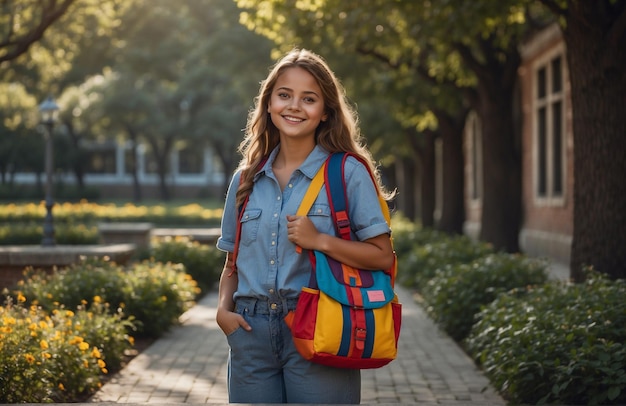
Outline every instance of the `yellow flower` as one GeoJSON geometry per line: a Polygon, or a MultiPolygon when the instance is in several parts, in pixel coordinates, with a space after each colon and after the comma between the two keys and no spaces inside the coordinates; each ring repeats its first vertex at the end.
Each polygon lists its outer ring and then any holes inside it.
{"type": "Polygon", "coordinates": [[[97,295],[93,297],[93,302],[96,303],[100,303],[102,302],[102,298],[99,296],[97,295]]]}
{"type": "Polygon", "coordinates": [[[59,382],[58,387],[61,391],[65,391],[65,388],[63,384],[61,382],[60,384],[59,382]]]}
{"type": "Polygon", "coordinates": [[[24,356],[27,362],[30,364],[34,363],[35,359],[36,358],[32,355],[28,353],[29,354],[25,354],[24,356]]]}
{"type": "Polygon", "coordinates": [[[41,340],[40,343],[40,348],[44,350],[48,349],[49,347],[49,346],[46,340],[41,340]]]}
{"type": "Polygon", "coordinates": [[[82,337],[78,336],[74,336],[69,342],[70,345],[74,345],[82,343],[85,340],[82,337]]]}
{"type": "Polygon", "coordinates": [[[95,346],[92,350],[91,355],[92,357],[97,358],[101,358],[101,354],[98,348],[96,347],[95,346]]]}
{"type": "Polygon", "coordinates": [[[106,363],[101,359],[100,358],[97,362],[99,367],[102,369],[104,369],[106,367],[106,363]]]}
{"type": "Polygon", "coordinates": [[[83,364],[84,368],[88,368],[89,366],[89,362],[87,360],[83,360],[83,364]]]}
{"type": "Polygon", "coordinates": [[[37,330],[38,327],[36,323],[31,323],[28,328],[32,331],[37,330]]]}
{"type": "Polygon", "coordinates": [[[26,301],[26,297],[21,293],[19,293],[17,299],[19,303],[24,303],[26,301]]]}
{"type": "Polygon", "coordinates": [[[128,342],[132,345],[134,345],[135,341],[134,337],[130,336],[128,338],[128,342]]]}
{"type": "Polygon", "coordinates": [[[42,353],[42,356],[46,359],[50,359],[52,357],[50,353],[46,352],[42,353]]]}
{"type": "Polygon", "coordinates": [[[16,319],[13,317],[3,317],[3,323],[8,326],[17,324],[16,323],[16,319]]]}
{"type": "Polygon", "coordinates": [[[85,342],[81,342],[78,346],[81,351],[85,351],[89,349],[89,344],[85,342]]]}
{"type": "Polygon", "coordinates": [[[72,317],[74,316],[74,312],[70,310],[66,310],[66,316],[68,317],[72,317]]]}

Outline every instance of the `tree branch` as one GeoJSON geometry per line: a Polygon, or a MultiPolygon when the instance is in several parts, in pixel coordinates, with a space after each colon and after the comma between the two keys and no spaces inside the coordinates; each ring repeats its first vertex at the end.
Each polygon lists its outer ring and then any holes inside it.
{"type": "Polygon", "coordinates": [[[57,6],[57,0],[51,0],[42,7],[41,19],[37,25],[31,30],[20,37],[16,38],[11,38],[13,31],[10,27],[9,35],[0,45],[0,50],[5,50],[6,52],[0,56],[0,63],[12,60],[24,53],[27,52],[31,45],[40,40],[43,36],[46,30],[56,21],[65,14],[68,9],[76,0],[64,0],[57,6]]]}

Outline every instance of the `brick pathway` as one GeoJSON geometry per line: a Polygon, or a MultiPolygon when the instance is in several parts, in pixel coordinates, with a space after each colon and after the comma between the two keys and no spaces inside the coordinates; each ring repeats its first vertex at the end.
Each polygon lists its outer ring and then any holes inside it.
{"type": "MultiPolygon", "coordinates": [[[[215,321],[216,293],[211,293],[202,299],[197,305],[182,316],[183,325],[174,328],[135,358],[92,397],[91,402],[133,403],[213,403],[228,404],[226,385],[227,342],[215,321]]],[[[403,306],[403,321],[398,358],[389,365],[380,369],[362,371],[362,404],[386,404],[390,403],[407,404],[419,403],[423,405],[506,405],[502,398],[494,392],[486,378],[475,366],[471,359],[446,335],[441,332],[412,299],[410,292],[399,287],[397,291],[403,306]]]]}

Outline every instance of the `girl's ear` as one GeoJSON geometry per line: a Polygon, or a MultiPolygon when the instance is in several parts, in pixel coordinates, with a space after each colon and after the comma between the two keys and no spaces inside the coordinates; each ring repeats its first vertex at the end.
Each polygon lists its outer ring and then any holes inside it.
{"type": "Polygon", "coordinates": [[[328,118],[328,114],[324,114],[321,118],[322,123],[323,122],[326,122],[328,118]]]}

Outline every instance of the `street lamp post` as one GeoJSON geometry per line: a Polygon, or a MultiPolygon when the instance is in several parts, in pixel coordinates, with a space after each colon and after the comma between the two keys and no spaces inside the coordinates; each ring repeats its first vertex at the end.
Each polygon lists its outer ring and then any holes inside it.
{"type": "Polygon", "coordinates": [[[47,247],[55,246],[55,234],[52,210],[54,205],[53,196],[53,129],[57,116],[59,108],[51,96],[39,105],[39,110],[41,117],[41,123],[45,128],[44,135],[46,143],[45,146],[45,165],[46,175],[45,198],[46,215],[44,220],[42,246],[47,247]]]}

